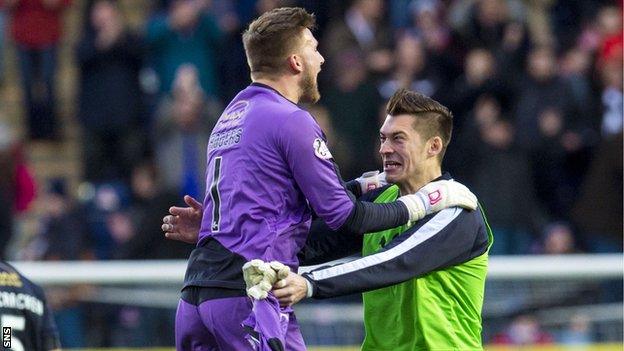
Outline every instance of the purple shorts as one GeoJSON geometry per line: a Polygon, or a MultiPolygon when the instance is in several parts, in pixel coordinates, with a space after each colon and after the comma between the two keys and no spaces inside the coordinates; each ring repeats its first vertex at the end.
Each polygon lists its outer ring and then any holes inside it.
{"type": "MultiPolygon", "coordinates": [[[[258,345],[249,341],[249,333],[242,325],[252,312],[252,301],[247,297],[229,297],[204,301],[198,307],[183,300],[179,301],[176,317],[175,335],[177,351],[201,351],[258,350],[258,345]]],[[[294,313],[290,313],[285,338],[285,350],[292,351],[301,351],[306,350],[302,335],[294,313]]]]}

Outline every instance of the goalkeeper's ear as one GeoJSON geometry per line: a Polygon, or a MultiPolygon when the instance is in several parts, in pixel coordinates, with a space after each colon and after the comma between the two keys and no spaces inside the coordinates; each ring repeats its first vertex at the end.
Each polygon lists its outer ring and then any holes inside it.
{"type": "Polygon", "coordinates": [[[444,143],[441,137],[439,136],[435,136],[431,138],[426,142],[426,146],[427,156],[431,158],[432,157],[439,157],[439,156],[442,152],[444,148],[444,143]]]}

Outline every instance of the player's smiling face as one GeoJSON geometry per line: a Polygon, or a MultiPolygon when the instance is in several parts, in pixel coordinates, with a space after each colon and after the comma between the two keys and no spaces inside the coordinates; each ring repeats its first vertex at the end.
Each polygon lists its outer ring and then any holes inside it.
{"type": "Polygon", "coordinates": [[[384,170],[388,182],[398,184],[405,183],[409,183],[409,179],[422,171],[425,166],[425,160],[427,159],[426,142],[414,128],[414,117],[409,115],[398,115],[396,116],[387,116],[380,130],[380,153],[382,157],[384,170]]]}

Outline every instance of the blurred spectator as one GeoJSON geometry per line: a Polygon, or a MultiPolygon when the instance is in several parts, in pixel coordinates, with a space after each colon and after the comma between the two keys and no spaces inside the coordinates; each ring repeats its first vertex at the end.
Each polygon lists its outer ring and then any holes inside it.
{"type": "Polygon", "coordinates": [[[600,8],[596,20],[600,37],[598,57],[599,63],[612,60],[617,61],[622,59],[623,51],[623,42],[624,38],[622,16],[623,16],[621,4],[618,6],[611,5],[600,8]]]}
{"type": "Polygon", "coordinates": [[[583,184],[580,188],[580,194],[571,212],[574,220],[583,234],[582,238],[586,247],[593,253],[622,252],[623,239],[622,234],[624,230],[623,221],[623,161],[622,147],[623,141],[621,130],[618,135],[603,141],[596,150],[583,184]]]}
{"type": "Polygon", "coordinates": [[[36,241],[34,256],[30,259],[55,260],[89,260],[94,259],[91,240],[81,208],[75,204],[71,195],[67,193],[65,179],[54,179],[49,183],[44,196],[44,212],[40,232],[36,241]]]}
{"type": "Polygon", "coordinates": [[[391,36],[388,26],[383,22],[384,12],[384,2],[380,0],[354,0],[344,14],[344,18],[336,19],[329,24],[322,43],[321,51],[326,58],[329,65],[329,73],[333,76],[339,73],[340,56],[345,52],[356,51],[362,56],[367,70],[375,75],[387,72],[391,67],[393,59],[391,52],[391,36]]]}
{"type": "Polygon", "coordinates": [[[83,203],[86,223],[92,239],[94,252],[96,260],[106,260],[114,258],[117,248],[117,240],[123,237],[123,233],[119,235],[115,238],[111,232],[111,225],[114,226],[118,223],[108,218],[111,214],[123,212],[129,205],[129,197],[128,190],[125,184],[117,182],[115,183],[106,183],[93,185],[89,183],[82,184],[79,191],[83,193],[82,199],[83,203]]]}
{"type": "Polygon", "coordinates": [[[589,345],[594,342],[593,333],[589,317],[583,314],[574,314],[570,319],[567,329],[563,330],[558,340],[561,344],[568,345],[573,345],[577,346],[582,345],[589,345]]]}
{"type": "MultiPolygon", "coordinates": [[[[586,42],[580,47],[584,50],[593,50],[586,46],[588,37],[594,37],[595,26],[592,23],[597,11],[597,3],[602,1],[566,1],[556,0],[550,8],[550,20],[556,40],[560,47],[565,48],[573,47],[580,42],[586,42]]],[[[590,45],[596,45],[594,38],[590,40],[595,43],[590,45]]]]}
{"type": "Polygon", "coordinates": [[[570,225],[564,222],[555,222],[546,226],[543,231],[542,241],[536,251],[536,253],[552,255],[559,255],[577,253],[576,242],[574,233],[570,225]]]}
{"type": "Polygon", "coordinates": [[[596,101],[593,90],[592,83],[589,78],[591,69],[592,60],[590,52],[575,47],[566,51],[561,59],[559,73],[563,80],[570,88],[572,95],[572,99],[577,102],[578,112],[583,115],[592,115],[597,113],[596,108],[596,101]]]}
{"type": "MultiPolygon", "coordinates": [[[[131,182],[132,200],[128,208],[123,208],[107,217],[107,224],[116,244],[115,258],[128,260],[139,259],[179,259],[188,257],[192,247],[184,243],[167,240],[163,240],[160,222],[153,220],[166,214],[169,207],[180,197],[176,194],[162,190],[154,165],[149,161],[142,161],[133,168],[131,182]]],[[[112,329],[112,344],[120,346],[135,346],[140,347],[170,344],[173,339],[173,319],[169,310],[142,308],[126,306],[119,309],[115,316],[115,325],[112,329]],[[158,331],[155,336],[154,331],[158,331]]]]}
{"type": "Polygon", "coordinates": [[[34,199],[36,186],[33,177],[27,167],[22,152],[21,146],[17,141],[12,130],[4,124],[0,123],[0,215],[3,219],[0,223],[0,259],[5,259],[12,256],[6,252],[7,247],[14,233],[15,219],[17,214],[26,211],[34,199]]]}
{"type": "Polygon", "coordinates": [[[198,73],[193,65],[182,65],[177,71],[172,93],[163,98],[156,114],[155,128],[153,141],[158,172],[162,175],[162,184],[166,189],[199,198],[203,196],[205,184],[206,150],[211,131],[216,119],[219,108],[218,104],[206,96],[200,86],[198,73]]]}
{"type": "Polygon", "coordinates": [[[337,62],[339,69],[336,74],[334,84],[325,90],[322,101],[327,108],[332,119],[332,123],[336,131],[345,141],[349,151],[348,158],[343,160],[337,159],[337,163],[341,166],[342,176],[346,179],[353,179],[365,171],[377,169],[379,165],[376,149],[380,122],[382,100],[375,86],[368,76],[363,58],[357,52],[349,51],[341,54],[337,62]]]}
{"type": "Polygon", "coordinates": [[[12,35],[16,44],[23,88],[25,108],[27,116],[29,136],[33,139],[54,139],[59,137],[55,109],[55,76],[57,65],[57,49],[61,36],[63,10],[70,5],[71,0],[4,0],[4,5],[8,8],[12,21],[12,35]]]}
{"type": "Polygon", "coordinates": [[[187,257],[191,248],[184,243],[168,240],[163,240],[160,227],[160,223],[153,218],[160,218],[167,213],[169,206],[175,203],[179,197],[178,194],[162,190],[155,167],[150,161],[143,161],[135,166],[132,172],[131,188],[132,192],[132,201],[130,207],[123,213],[118,213],[110,218],[114,236],[121,245],[117,253],[117,258],[126,259],[170,259],[187,257]]]}
{"type": "Polygon", "coordinates": [[[126,246],[129,241],[135,238],[139,229],[133,222],[130,214],[125,211],[125,208],[121,208],[116,211],[106,215],[105,220],[106,227],[113,240],[113,258],[126,259],[132,258],[125,255],[122,248],[126,246]]]}
{"type": "Polygon", "coordinates": [[[566,120],[561,111],[554,107],[546,106],[542,111],[538,112],[537,118],[539,131],[536,139],[531,141],[532,148],[530,152],[531,162],[534,172],[534,186],[539,199],[551,216],[558,218],[565,218],[576,196],[575,188],[569,163],[576,151],[580,149],[581,145],[580,137],[574,133],[567,130],[566,120]]]}
{"type": "Polygon", "coordinates": [[[461,130],[467,115],[473,108],[478,97],[485,94],[496,96],[501,105],[500,108],[504,108],[508,103],[510,93],[508,88],[497,78],[497,72],[498,68],[494,57],[490,51],[483,49],[472,49],[466,56],[464,64],[463,74],[458,77],[452,87],[450,96],[447,98],[454,114],[454,126],[457,130],[461,130]]]}
{"type": "Polygon", "coordinates": [[[623,110],[622,108],[624,99],[623,90],[623,75],[622,60],[617,58],[606,61],[598,68],[602,84],[602,92],[601,96],[603,109],[601,124],[601,133],[603,138],[610,139],[622,132],[623,124],[623,110]]]}
{"type": "Polygon", "coordinates": [[[552,344],[554,341],[552,336],[548,333],[542,330],[536,318],[529,315],[520,315],[513,320],[505,332],[504,332],[493,337],[493,344],[502,345],[520,345],[524,346],[552,344]]]}
{"type": "Polygon", "coordinates": [[[171,92],[178,67],[184,64],[192,64],[197,68],[200,84],[204,92],[211,97],[218,97],[219,91],[219,80],[217,68],[217,51],[220,47],[222,34],[215,20],[206,11],[208,2],[201,0],[174,0],[170,4],[167,16],[158,15],[150,20],[147,27],[147,42],[149,46],[152,62],[160,80],[160,91],[166,93],[171,92]]]}
{"type": "Polygon", "coordinates": [[[522,73],[530,45],[530,41],[528,35],[526,26],[520,22],[512,22],[506,25],[503,35],[501,46],[494,53],[500,67],[506,67],[501,73],[504,79],[507,84],[513,85],[518,76],[524,74],[522,73]]]}
{"type": "Polygon", "coordinates": [[[531,169],[526,156],[514,142],[514,129],[512,124],[502,116],[500,104],[491,97],[485,96],[478,99],[472,119],[463,134],[458,136],[456,151],[465,157],[463,165],[455,174],[461,180],[465,179],[479,198],[484,208],[495,237],[494,244],[490,250],[490,254],[528,254],[534,237],[532,233],[537,231],[546,220],[537,202],[533,190],[531,169]]]}
{"type": "Polygon", "coordinates": [[[523,10],[518,1],[498,0],[479,0],[471,2],[458,2],[453,10],[458,12],[458,17],[462,17],[459,24],[464,29],[460,31],[465,45],[470,48],[483,47],[495,52],[501,48],[507,31],[507,27],[517,23],[519,19],[523,17],[523,10]],[[469,7],[460,9],[461,5],[469,7]]]}
{"type": "Polygon", "coordinates": [[[567,218],[567,213],[577,194],[576,190],[585,172],[589,148],[596,138],[591,131],[592,115],[581,115],[576,101],[569,97],[574,96],[567,82],[556,75],[557,70],[555,54],[551,47],[536,47],[531,51],[527,64],[528,76],[517,96],[515,111],[515,122],[519,146],[530,152],[532,166],[535,172],[536,190],[538,196],[553,217],[567,218]]]}
{"type": "MultiPolygon", "coordinates": [[[[221,101],[229,101],[250,82],[249,76],[249,72],[242,42],[240,36],[249,20],[246,15],[240,13],[241,3],[249,2],[253,3],[256,1],[235,1],[237,2],[218,0],[213,2],[211,9],[223,34],[221,49],[219,53],[220,90],[221,92],[220,97],[221,101]]],[[[251,9],[246,9],[248,12],[253,13],[251,9]]],[[[252,8],[252,4],[247,4],[252,8]]]]}
{"type": "Polygon", "coordinates": [[[79,103],[79,116],[83,129],[83,154],[85,179],[89,181],[110,181],[120,179],[127,179],[133,164],[142,157],[145,150],[145,128],[141,122],[142,115],[141,92],[139,86],[139,74],[142,64],[142,44],[138,37],[127,29],[116,1],[110,0],[95,0],[87,11],[89,21],[77,49],[77,60],[80,70],[79,103]]]}
{"type": "Polygon", "coordinates": [[[452,82],[460,73],[460,68],[458,62],[460,48],[456,41],[456,35],[445,20],[444,15],[444,7],[442,2],[438,0],[411,0],[407,13],[411,15],[412,25],[409,30],[422,39],[432,68],[442,76],[444,85],[452,82]]]}
{"type": "Polygon", "coordinates": [[[523,148],[530,149],[535,146],[534,141],[539,140],[539,123],[538,119],[539,111],[544,109],[545,105],[556,109],[561,112],[561,117],[568,121],[575,112],[576,104],[567,97],[572,96],[567,85],[557,77],[557,63],[554,50],[549,47],[537,47],[531,50],[526,67],[528,75],[520,88],[517,98],[515,116],[518,141],[523,148]]]}
{"type": "Polygon", "coordinates": [[[521,73],[529,40],[524,20],[525,10],[523,2],[511,0],[479,0],[475,1],[461,1],[453,2],[449,11],[450,20],[454,25],[459,37],[457,45],[462,46],[467,50],[478,48],[486,49],[494,55],[500,67],[506,67],[500,72],[503,79],[513,84],[521,73]]]}
{"type": "MultiPolygon", "coordinates": [[[[42,203],[44,205],[40,231],[27,250],[28,259],[55,261],[78,260],[93,260],[94,256],[92,249],[91,238],[86,226],[85,217],[80,208],[73,201],[72,196],[68,194],[65,179],[53,179],[48,185],[42,203]]],[[[84,307],[80,302],[87,288],[80,285],[73,285],[69,287],[51,287],[47,291],[58,327],[61,340],[64,347],[85,347],[84,328],[84,307]]]]}
{"type": "Polygon", "coordinates": [[[6,16],[4,8],[2,7],[0,2],[0,87],[3,85],[5,77],[4,75],[5,69],[4,51],[6,36],[6,16]]]}
{"type": "Polygon", "coordinates": [[[555,44],[555,39],[552,30],[552,25],[549,13],[550,10],[556,2],[555,0],[549,0],[545,1],[526,1],[522,3],[526,6],[526,19],[529,31],[530,31],[532,42],[537,45],[551,45],[555,44]]]}
{"type": "Polygon", "coordinates": [[[410,4],[410,12],[412,15],[412,24],[414,33],[423,38],[425,45],[430,52],[442,52],[451,44],[451,34],[447,24],[443,21],[442,14],[442,3],[437,0],[413,1],[410,4]]]}
{"type": "Polygon", "coordinates": [[[434,98],[440,98],[436,95],[442,90],[443,83],[440,78],[438,73],[432,69],[427,58],[427,54],[424,48],[424,44],[422,40],[415,36],[410,34],[405,34],[398,39],[395,50],[395,63],[393,71],[389,74],[389,79],[382,81],[379,87],[380,94],[385,99],[389,99],[395,91],[401,88],[406,88],[434,98]]]}

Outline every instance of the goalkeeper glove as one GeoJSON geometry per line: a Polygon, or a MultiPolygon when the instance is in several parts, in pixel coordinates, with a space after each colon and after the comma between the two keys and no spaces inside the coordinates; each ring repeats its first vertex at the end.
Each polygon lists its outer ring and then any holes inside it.
{"type": "Polygon", "coordinates": [[[255,259],[248,262],[243,265],[243,276],[246,286],[247,295],[258,300],[265,299],[275,282],[286,277],[290,271],[290,268],[277,261],[273,261],[268,263],[258,259],[255,259]]]}
{"type": "Polygon", "coordinates": [[[361,193],[364,194],[370,191],[383,186],[388,185],[385,176],[385,172],[380,173],[377,169],[374,171],[370,171],[363,173],[360,177],[355,179],[360,185],[361,193]]]}
{"type": "Polygon", "coordinates": [[[275,271],[276,275],[276,279],[275,281],[281,280],[285,278],[289,275],[290,271],[290,268],[280,262],[276,261],[270,261],[269,266],[275,271]]]}
{"type": "Polygon", "coordinates": [[[414,222],[419,220],[430,214],[449,207],[453,207],[457,206],[471,210],[477,209],[477,198],[469,189],[462,184],[451,180],[439,180],[441,181],[432,182],[426,185],[414,194],[402,196],[397,200],[404,203],[407,207],[409,212],[410,222],[414,222]]]}

